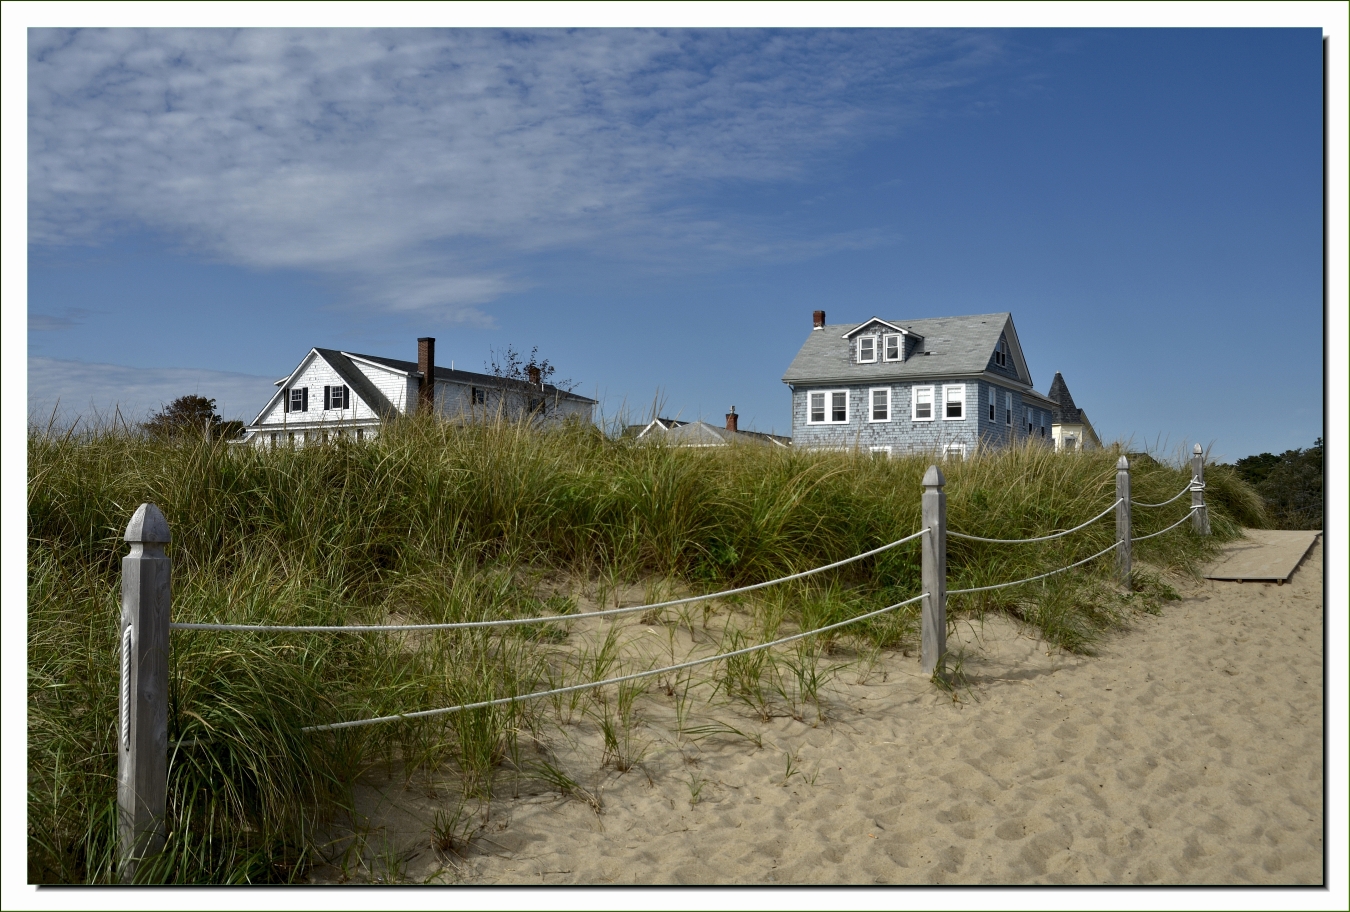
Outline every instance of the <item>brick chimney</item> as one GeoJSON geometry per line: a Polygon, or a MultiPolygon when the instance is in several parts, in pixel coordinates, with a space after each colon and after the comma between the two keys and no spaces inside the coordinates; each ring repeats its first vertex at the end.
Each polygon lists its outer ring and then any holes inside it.
{"type": "Polygon", "coordinates": [[[824,328],[825,324],[825,310],[815,310],[813,313],[813,330],[819,330],[824,328]]]}
{"type": "Polygon", "coordinates": [[[543,387],[540,368],[533,365],[527,366],[528,380],[530,386],[541,391],[543,387]]]}
{"type": "Polygon", "coordinates": [[[736,414],[734,404],[726,415],[726,430],[733,432],[738,432],[738,415],[736,414]]]}
{"type": "Polygon", "coordinates": [[[436,340],[432,337],[418,337],[418,370],[422,376],[419,388],[418,412],[429,413],[434,410],[434,378],[435,362],[434,353],[436,340]]]}

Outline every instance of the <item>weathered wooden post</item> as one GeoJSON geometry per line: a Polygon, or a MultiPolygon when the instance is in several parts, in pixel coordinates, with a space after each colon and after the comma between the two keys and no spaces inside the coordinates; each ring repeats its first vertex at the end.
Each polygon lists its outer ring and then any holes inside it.
{"type": "Polygon", "coordinates": [[[1199,535],[1209,535],[1211,531],[1206,506],[1204,502],[1204,460],[1202,447],[1197,442],[1194,446],[1191,464],[1193,477],[1192,489],[1193,529],[1199,535]]]}
{"type": "Polygon", "coordinates": [[[164,845],[167,783],[167,701],[170,610],[170,563],[163,546],[170,541],[169,527],[162,513],[154,504],[144,503],[135,511],[124,536],[132,549],[122,562],[121,672],[119,733],[118,820],[119,854],[122,880],[131,882],[141,859],[160,850],[164,845]]]}
{"type": "Polygon", "coordinates": [[[946,625],[946,498],[944,490],[945,478],[937,465],[931,465],[923,478],[923,490],[921,504],[922,526],[931,531],[922,538],[922,587],[927,596],[922,603],[922,624],[921,643],[922,669],[925,674],[944,674],[946,625]]]}
{"type": "Polygon", "coordinates": [[[1116,509],[1116,539],[1118,543],[1116,550],[1118,568],[1121,584],[1129,589],[1131,582],[1131,490],[1128,458],[1122,455],[1117,462],[1116,489],[1118,502],[1116,509]]]}

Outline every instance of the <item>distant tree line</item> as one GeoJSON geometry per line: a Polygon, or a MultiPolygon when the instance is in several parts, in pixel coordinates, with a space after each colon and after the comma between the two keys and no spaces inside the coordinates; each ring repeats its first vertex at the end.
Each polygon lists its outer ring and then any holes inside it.
{"type": "Polygon", "coordinates": [[[1323,439],[1319,436],[1311,448],[1289,450],[1278,456],[1267,452],[1237,460],[1235,467],[1240,477],[1254,487],[1264,500],[1273,528],[1305,530],[1323,528],[1324,489],[1323,484],[1323,439]]]}

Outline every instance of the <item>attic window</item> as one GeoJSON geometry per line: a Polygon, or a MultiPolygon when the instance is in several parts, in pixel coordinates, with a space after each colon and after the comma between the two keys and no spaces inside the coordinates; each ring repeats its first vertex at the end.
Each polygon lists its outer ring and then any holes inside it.
{"type": "Polygon", "coordinates": [[[287,411],[292,412],[303,412],[307,411],[308,397],[308,391],[307,387],[289,389],[288,398],[288,406],[287,411]]]}
{"type": "Polygon", "coordinates": [[[1008,348],[1005,340],[1000,339],[994,354],[994,360],[996,365],[1006,367],[1007,365],[1007,352],[1008,348]]]}
{"type": "Polygon", "coordinates": [[[324,409],[343,410],[350,408],[349,387],[344,386],[324,386],[324,409]]]}
{"type": "Polygon", "coordinates": [[[857,358],[859,363],[869,363],[877,361],[877,336],[861,336],[858,340],[858,347],[857,358]]]}
{"type": "Polygon", "coordinates": [[[884,337],[884,361],[903,361],[903,345],[902,336],[897,334],[889,334],[884,337]]]}

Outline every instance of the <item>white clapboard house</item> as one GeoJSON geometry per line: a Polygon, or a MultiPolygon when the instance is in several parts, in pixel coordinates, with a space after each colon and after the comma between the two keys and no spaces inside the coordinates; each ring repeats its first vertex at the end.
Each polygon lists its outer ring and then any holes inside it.
{"type": "Polygon", "coordinates": [[[243,442],[257,446],[291,445],[322,441],[341,435],[360,440],[374,436],[387,420],[417,412],[431,412],[447,419],[478,420],[500,416],[513,420],[527,419],[546,426],[572,419],[592,422],[595,400],[541,382],[538,370],[531,368],[528,381],[435,366],[435,339],[419,338],[417,362],[322,348],[312,348],[290,375],[276,381],[277,391],[244,431],[243,442]]]}

